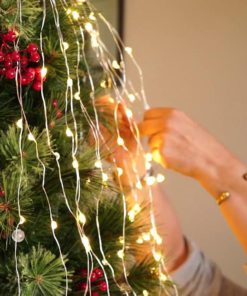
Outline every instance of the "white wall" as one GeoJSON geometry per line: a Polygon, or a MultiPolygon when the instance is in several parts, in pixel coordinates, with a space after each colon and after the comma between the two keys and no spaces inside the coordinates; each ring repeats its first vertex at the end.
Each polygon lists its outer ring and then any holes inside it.
{"type": "MultiPolygon", "coordinates": [[[[125,43],[134,48],[134,54],[143,68],[149,101],[152,106],[171,106],[179,108],[185,111],[196,120],[206,127],[243,160],[247,163],[247,2],[243,0],[151,0],[126,0],[125,43]]],[[[247,260],[238,243],[229,230],[213,200],[193,180],[168,172],[165,187],[171,196],[176,209],[180,217],[186,234],[197,241],[206,254],[220,265],[225,274],[237,282],[247,287],[247,279],[242,267],[247,260]]]]}

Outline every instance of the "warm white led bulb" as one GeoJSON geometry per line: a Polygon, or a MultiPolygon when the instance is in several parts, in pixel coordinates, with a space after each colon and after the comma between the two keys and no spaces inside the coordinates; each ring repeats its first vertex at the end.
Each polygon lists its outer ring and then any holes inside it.
{"type": "Polygon", "coordinates": [[[107,182],[108,180],[109,179],[107,174],[105,172],[104,174],[103,172],[102,177],[103,182],[107,182]]]}
{"type": "Polygon", "coordinates": [[[23,121],[24,120],[20,119],[16,122],[16,126],[21,129],[23,128],[23,121]]]}
{"type": "Polygon", "coordinates": [[[69,77],[67,80],[67,85],[68,87],[72,87],[73,85],[73,80],[69,77]]]}
{"type": "Polygon", "coordinates": [[[85,23],[85,27],[86,31],[91,32],[93,31],[93,26],[90,22],[86,22],[88,23],[85,23]]]}
{"type": "Polygon", "coordinates": [[[123,250],[119,250],[117,253],[118,257],[122,259],[124,258],[124,251],[123,250]]]}
{"type": "Polygon", "coordinates": [[[78,20],[80,16],[78,12],[79,11],[72,11],[72,16],[74,20],[78,20]]]}
{"type": "Polygon", "coordinates": [[[57,229],[58,225],[56,221],[53,220],[51,223],[51,227],[53,230],[57,229]]]}
{"type": "Polygon", "coordinates": [[[126,114],[129,119],[133,117],[133,113],[130,109],[126,109],[126,114]]]}
{"type": "Polygon", "coordinates": [[[40,74],[41,72],[41,77],[44,78],[46,77],[48,70],[46,67],[42,67],[41,70],[40,74]]]}
{"type": "Polygon", "coordinates": [[[22,216],[20,216],[20,219],[19,224],[24,224],[26,221],[26,219],[22,216]]]}
{"type": "Polygon", "coordinates": [[[125,51],[130,55],[132,55],[133,51],[134,50],[130,47],[125,47],[125,51]]]}
{"type": "Polygon", "coordinates": [[[123,174],[123,169],[120,167],[118,167],[117,170],[118,176],[122,176],[123,174]]]}
{"type": "Polygon", "coordinates": [[[149,186],[151,186],[155,184],[156,180],[157,179],[153,176],[149,176],[145,178],[146,184],[149,186]]]}
{"type": "Polygon", "coordinates": [[[78,217],[81,224],[85,225],[86,221],[86,217],[81,211],[79,214],[79,217],[78,217]]]}
{"type": "Polygon", "coordinates": [[[58,152],[54,152],[54,154],[56,158],[56,160],[59,160],[60,158],[60,154],[58,152]]]}
{"type": "Polygon", "coordinates": [[[140,180],[138,180],[138,182],[136,184],[136,188],[140,190],[143,188],[142,184],[140,180]]]}
{"type": "Polygon", "coordinates": [[[134,211],[132,210],[128,212],[129,221],[132,222],[136,221],[135,220],[135,217],[136,215],[134,211]]]}
{"type": "Polygon", "coordinates": [[[89,16],[89,19],[94,20],[96,20],[96,18],[93,12],[91,12],[89,16]]]}
{"type": "Polygon", "coordinates": [[[143,240],[146,241],[150,241],[151,239],[150,233],[143,233],[142,236],[143,240]]]}
{"type": "Polygon", "coordinates": [[[82,240],[82,242],[84,246],[87,253],[91,252],[91,248],[89,240],[85,235],[83,235],[82,240]]]}
{"type": "Polygon", "coordinates": [[[143,244],[143,242],[144,242],[142,238],[141,237],[137,239],[136,242],[138,244],[143,244]]]}
{"type": "Polygon", "coordinates": [[[146,170],[150,170],[152,168],[152,164],[150,162],[146,162],[145,166],[146,170]]]}
{"type": "Polygon", "coordinates": [[[151,162],[153,158],[152,159],[152,154],[151,153],[147,153],[146,152],[145,157],[148,162],[151,162]]]}
{"type": "Polygon", "coordinates": [[[161,174],[158,174],[156,177],[156,181],[159,183],[161,183],[165,181],[165,176],[161,174]]]}
{"type": "Polygon", "coordinates": [[[28,134],[28,140],[31,141],[35,141],[35,138],[31,132],[28,134]]]}
{"type": "Polygon", "coordinates": [[[113,68],[118,70],[119,68],[120,70],[120,67],[119,63],[115,60],[113,61],[112,62],[112,66],[113,68]]]}
{"type": "Polygon", "coordinates": [[[117,140],[117,143],[119,146],[123,146],[124,145],[124,141],[122,137],[121,139],[120,135],[117,140]]]}
{"type": "Polygon", "coordinates": [[[68,8],[66,12],[69,16],[72,12],[72,11],[69,7],[69,10],[68,8]]]}
{"type": "Polygon", "coordinates": [[[69,48],[69,43],[67,42],[63,42],[63,47],[65,51],[69,48]]]}
{"type": "Polygon", "coordinates": [[[102,162],[99,160],[98,159],[95,163],[95,167],[99,169],[102,168],[102,162]]]}
{"type": "Polygon", "coordinates": [[[74,169],[78,169],[79,168],[79,164],[77,160],[75,158],[72,163],[72,165],[74,169]]]}
{"type": "Polygon", "coordinates": [[[149,296],[149,292],[147,290],[143,290],[143,296],[149,296]]]}
{"type": "Polygon", "coordinates": [[[135,95],[133,94],[129,94],[128,97],[131,103],[132,102],[133,103],[136,99],[135,95]]]}
{"type": "Polygon", "coordinates": [[[167,281],[168,279],[168,278],[164,273],[160,273],[159,279],[163,282],[167,281]]]}
{"type": "Polygon", "coordinates": [[[153,254],[153,258],[154,256],[155,261],[159,262],[162,258],[162,254],[159,252],[154,251],[153,254]]]}
{"type": "Polygon", "coordinates": [[[74,95],[74,99],[78,100],[79,102],[80,98],[80,92],[76,92],[74,95]]]}
{"type": "Polygon", "coordinates": [[[66,132],[67,137],[73,137],[73,133],[69,127],[67,127],[66,132]]]}

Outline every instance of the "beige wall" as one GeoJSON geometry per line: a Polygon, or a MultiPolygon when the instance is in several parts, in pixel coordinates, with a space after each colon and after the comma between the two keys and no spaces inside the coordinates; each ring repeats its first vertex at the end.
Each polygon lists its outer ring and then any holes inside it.
{"type": "MultiPolygon", "coordinates": [[[[151,0],[126,0],[126,30],[125,43],[134,48],[134,54],[143,68],[149,102],[153,106],[173,106],[184,110],[196,120],[205,126],[242,159],[247,163],[247,1],[241,0],[151,0]]],[[[247,286],[247,278],[242,269],[242,265],[247,260],[236,240],[228,229],[217,207],[208,195],[192,180],[167,172],[167,180],[165,187],[171,197],[187,235],[196,240],[207,255],[216,261],[227,275],[237,282],[247,286]]]]}

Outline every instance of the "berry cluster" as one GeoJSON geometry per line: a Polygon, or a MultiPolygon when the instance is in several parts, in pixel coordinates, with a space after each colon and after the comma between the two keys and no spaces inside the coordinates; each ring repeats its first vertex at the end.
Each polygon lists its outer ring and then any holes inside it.
{"type": "Polygon", "coordinates": [[[4,198],[5,197],[5,193],[3,188],[0,186],[0,198],[4,198]]]}
{"type": "MultiPolygon", "coordinates": [[[[103,279],[102,281],[104,274],[101,268],[95,268],[92,273],[90,279],[91,284],[94,291],[92,292],[92,296],[99,296],[100,294],[100,292],[106,292],[107,290],[107,284],[103,279]]],[[[87,285],[88,285],[86,281],[87,281],[88,274],[87,269],[81,269],[78,273],[80,280],[84,280],[77,285],[79,291],[84,291],[87,289],[87,285]]]]}
{"type": "Polygon", "coordinates": [[[16,51],[14,48],[14,44],[17,38],[17,33],[13,30],[11,30],[6,33],[2,34],[0,32],[0,76],[4,76],[6,79],[11,80],[15,78],[17,69],[17,63],[20,63],[21,74],[18,78],[21,85],[26,86],[32,84],[32,88],[36,91],[40,91],[42,87],[42,84],[45,79],[45,75],[42,72],[42,68],[38,67],[41,57],[38,51],[38,46],[33,43],[29,43],[25,50],[16,51]]]}

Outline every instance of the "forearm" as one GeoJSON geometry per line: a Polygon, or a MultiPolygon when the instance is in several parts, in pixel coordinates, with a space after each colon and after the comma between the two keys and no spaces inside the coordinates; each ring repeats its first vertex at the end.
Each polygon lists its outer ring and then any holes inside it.
{"type": "Polygon", "coordinates": [[[247,166],[244,164],[225,149],[221,149],[221,154],[213,159],[209,159],[204,164],[204,168],[200,170],[201,172],[197,175],[198,180],[207,191],[216,199],[224,192],[230,192],[230,198],[223,202],[219,207],[225,219],[247,253],[247,181],[242,177],[247,171],[247,166]]]}

